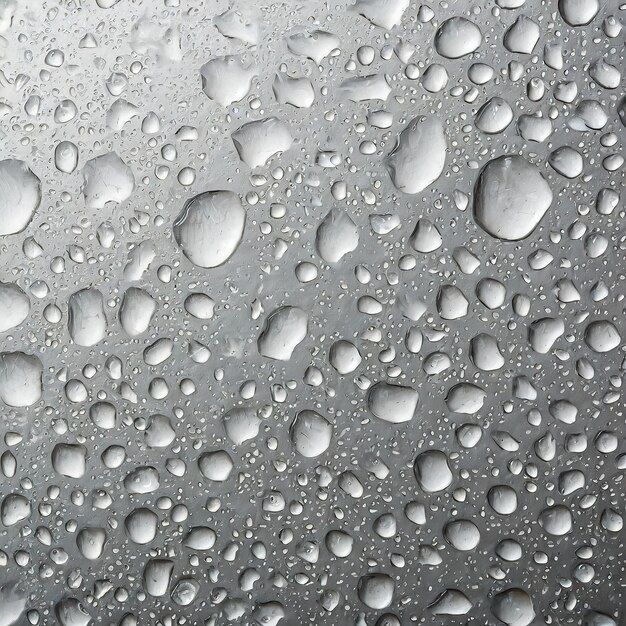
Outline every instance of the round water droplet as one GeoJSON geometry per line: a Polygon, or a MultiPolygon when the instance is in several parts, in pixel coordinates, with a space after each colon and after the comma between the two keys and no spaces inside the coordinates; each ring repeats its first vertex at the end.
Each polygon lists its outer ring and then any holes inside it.
{"type": "Polygon", "coordinates": [[[435,38],[435,48],[440,55],[450,59],[456,59],[472,53],[479,48],[482,42],[482,34],[479,28],[472,22],[460,16],[455,16],[443,22],[437,31],[435,38]]]}
{"type": "Polygon", "coordinates": [[[324,453],[329,447],[331,443],[333,428],[332,424],[317,412],[310,410],[303,410],[298,413],[291,425],[290,430],[290,435],[292,443],[296,451],[303,456],[309,458],[316,457],[324,453]]]}
{"type": "Polygon", "coordinates": [[[491,236],[508,241],[516,241],[528,237],[540,222],[552,203],[552,192],[548,184],[536,168],[521,157],[514,155],[500,157],[489,162],[482,171],[476,183],[474,205],[474,216],[478,224],[491,236]]]}
{"type": "Polygon", "coordinates": [[[414,470],[415,476],[421,489],[430,493],[435,493],[444,490],[452,483],[453,475],[448,464],[448,459],[444,452],[437,450],[428,450],[418,455],[415,460],[414,465],[414,470]]]}
{"type": "Polygon", "coordinates": [[[173,231],[176,240],[185,255],[192,263],[205,268],[213,268],[222,265],[234,254],[242,239],[247,216],[238,196],[230,191],[209,191],[198,195],[186,202],[183,209],[174,222],[173,231]]]}

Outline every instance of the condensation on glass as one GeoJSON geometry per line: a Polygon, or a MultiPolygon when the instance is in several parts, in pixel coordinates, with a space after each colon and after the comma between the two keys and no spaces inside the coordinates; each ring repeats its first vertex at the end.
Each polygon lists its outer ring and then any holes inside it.
{"type": "Polygon", "coordinates": [[[206,0],[0,0],[0,420],[0,625],[324,626],[501,625],[617,626],[624,623],[624,516],[625,216],[620,200],[624,178],[623,7],[614,0],[502,0],[431,2],[400,0],[289,0],[285,2],[206,0]]]}

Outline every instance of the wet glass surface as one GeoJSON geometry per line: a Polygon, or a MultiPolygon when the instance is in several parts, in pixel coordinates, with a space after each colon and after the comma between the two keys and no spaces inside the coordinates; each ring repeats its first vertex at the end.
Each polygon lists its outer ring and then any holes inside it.
{"type": "Polygon", "coordinates": [[[612,0],[499,0],[421,4],[406,0],[227,2],[220,0],[0,0],[0,409],[0,624],[266,626],[533,625],[617,626],[624,623],[624,503],[625,237],[622,192],[626,105],[622,83],[624,7],[612,0]]]}

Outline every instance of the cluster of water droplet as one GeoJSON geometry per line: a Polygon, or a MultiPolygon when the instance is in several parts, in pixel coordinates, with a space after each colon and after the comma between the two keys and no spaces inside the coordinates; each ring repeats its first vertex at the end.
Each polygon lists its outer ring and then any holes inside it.
{"type": "Polygon", "coordinates": [[[403,0],[223,4],[222,0],[64,0],[37,3],[0,0],[0,120],[5,156],[0,162],[0,393],[3,433],[0,455],[0,624],[217,626],[222,624],[399,626],[412,623],[616,626],[624,619],[623,430],[625,236],[620,194],[624,176],[623,6],[591,0],[498,0],[420,4],[403,0]]]}

